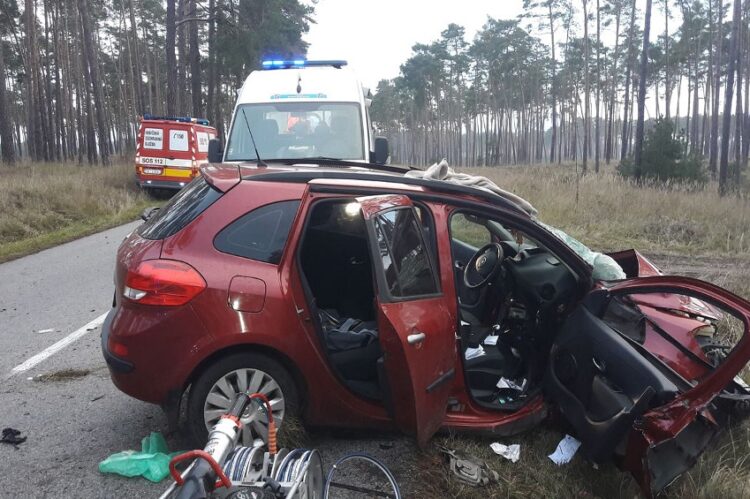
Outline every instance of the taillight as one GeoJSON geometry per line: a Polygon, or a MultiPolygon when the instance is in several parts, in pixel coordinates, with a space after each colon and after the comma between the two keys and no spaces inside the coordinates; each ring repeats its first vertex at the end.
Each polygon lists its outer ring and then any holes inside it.
{"type": "Polygon", "coordinates": [[[148,305],[177,306],[185,304],[205,289],[206,283],[202,276],[192,267],[186,263],[180,261],[159,259],[142,261],[135,271],[128,271],[125,282],[124,297],[135,302],[148,305]]]}

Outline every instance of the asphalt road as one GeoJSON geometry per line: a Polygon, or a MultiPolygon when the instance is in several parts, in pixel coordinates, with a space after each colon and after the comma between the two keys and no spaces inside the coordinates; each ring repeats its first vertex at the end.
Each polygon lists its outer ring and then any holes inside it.
{"type": "MultiPolygon", "coordinates": [[[[99,327],[85,327],[102,321],[112,302],[115,253],[121,241],[139,223],[131,223],[0,265],[0,428],[12,427],[29,438],[16,448],[0,443],[0,497],[157,497],[167,488],[169,480],[154,484],[143,479],[100,474],[97,463],[113,453],[128,449],[140,450],[141,439],[152,431],[161,431],[166,437],[171,451],[186,450],[187,442],[180,433],[168,434],[166,418],[158,407],[131,398],[119,392],[111,382],[100,348],[99,327]],[[67,370],[77,370],[81,376],[73,379],[51,379],[67,370]]],[[[400,481],[405,478],[415,453],[412,440],[391,435],[347,435],[343,439],[334,434],[317,432],[309,435],[308,445],[321,450],[326,470],[337,457],[352,451],[366,451],[386,462],[400,481]]]]}
{"type": "MultiPolygon", "coordinates": [[[[0,428],[13,427],[29,438],[16,449],[9,445],[0,445],[0,497],[156,497],[167,484],[152,484],[142,479],[131,479],[99,474],[98,462],[112,453],[127,449],[140,449],[140,439],[151,431],[166,431],[166,421],[159,408],[127,397],[112,385],[100,350],[99,327],[91,328],[75,341],[25,371],[19,372],[13,369],[107,312],[111,305],[113,289],[112,275],[116,249],[122,240],[138,223],[132,223],[62,245],[27,257],[0,265],[0,411],[0,428]],[[39,376],[58,373],[69,368],[89,373],[79,378],[55,381],[39,381],[39,376]]],[[[170,448],[180,447],[179,437],[169,437],[170,448]]]]}

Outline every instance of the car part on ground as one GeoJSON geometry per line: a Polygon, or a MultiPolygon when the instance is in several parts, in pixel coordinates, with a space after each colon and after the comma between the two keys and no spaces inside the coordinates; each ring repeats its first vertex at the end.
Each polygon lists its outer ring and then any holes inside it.
{"type": "Polygon", "coordinates": [[[487,463],[473,456],[467,456],[447,447],[439,446],[438,449],[447,458],[449,465],[449,469],[458,479],[467,484],[474,487],[484,486],[499,480],[499,474],[488,466],[487,463]]]}

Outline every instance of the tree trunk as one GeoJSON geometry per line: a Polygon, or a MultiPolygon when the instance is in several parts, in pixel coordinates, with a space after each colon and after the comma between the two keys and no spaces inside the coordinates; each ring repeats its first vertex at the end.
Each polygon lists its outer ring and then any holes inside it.
{"type": "Polygon", "coordinates": [[[652,0],[647,0],[646,5],[643,35],[643,46],[642,50],[639,77],[638,110],[635,143],[635,175],[638,180],[641,174],[641,166],[644,136],[645,101],[647,85],[648,56],[651,16],[652,0]]]}
{"type": "Polygon", "coordinates": [[[734,7],[731,36],[724,101],[724,109],[723,113],[721,155],[719,167],[719,194],[723,196],[728,192],[728,160],[732,105],[734,81],[736,65],[736,60],[739,55],[739,44],[738,36],[741,19],[741,0],[734,0],[734,7]]]}
{"type": "Polygon", "coordinates": [[[97,51],[95,46],[92,28],[90,18],[88,0],[78,0],[78,4],[82,25],[84,51],[89,73],[96,114],[96,121],[98,144],[101,160],[104,165],[108,165],[110,153],[109,146],[109,129],[106,120],[106,112],[104,106],[103,86],[99,79],[99,72],[97,51]]]}
{"type": "Polygon", "coordinates": [[[601,49],[600,12],[600,2],[597,0],[596,5],[597,10],[596,17],[597,45],[596,64],[597,68],[596,72],[597,76],[596,86],[595,109],[595,172],[599,173],[600,165],[600,107],[601,85],[601,68],[600,55],[601,49]]]}
{"type": "Polygon", "coordinates": [[[631,7],[630,22],[628,38],[628,54],[626,64],[626,72],[624,96],[624,105],[622,129],[621,148],[621,160],[625,159],[628,154],[628,140],[629,132],[628,128],[629,124],[630,87],[632,79],[632,68],[633,60],[635,55],[633,49],[635,38],[635,24],[636,0],[632,0],[631,7]]]}
{"type": "Polygon", "coordinates": [[[15,164],[15,153],[13,141],[13,133],[12,122],[9,118],[9,110],[6,95],[6,76],[3,49],[2,39],[0,39],[0,116],[4,117],[0,121],[0,159],[7,164],[15,164]]]}
{"type": "Polygon", "coordinates": [[[582,0],[584,19],[584,88],[585,100],[583,112],[584,116],[582,172],[584,175],[587,171],[587,166],[589,149],[590,127],[590,88],[589,61],[590,43],[588,35],[588,12],[587,8],[588,0],[582,0]]]}
{"type": "Polygon", "coordinates": [[[135,14],[134,3],[138,0],[129,0],[128,4],[129,10],[130,29],[132,41],[132,50],[134,58],[134,69],[135,77],[136,111],[138,115],[143,115],[145,111],[146,99],[144,90],[142,69],[137,26],[135,14]]]}
{"type": "MultiPolygon", "coordinates": [[[[189,28],[190,56],[191,85],[192,107],[193,116],[198,117],[203,117],[204,113],[202,107],[202,93],[200,63],[200,52],[198,32],[198,21],[191,21],[189,28]]],[[[196,0],[190,0],[189,5],[189,16],[196,17],[196,0]]]]}
{"type": "Polygon", "coordinates": [[[557,97],[556,64],[554,26],[554,17],[552,7],[552,1],[548,0],[547,5],[548,9],[550,30],[551,50],[551,104],[552,108],[551,113],[552,126],[551,137],[550,157],[549,159],[550,163],[554,163],[555,159],[555,151],[557,140],[557,97]]]}
{"type": "Polygon", "coordinates": [[[173,117],[176,113],[177,73],[175,51],[176,28],[175,9],[175,4],[176,0],[167,0],[166,21],[166,36],[165,40],[166,62],[167,87],[166,114],[173,117]]]}
{"type": "Polygon", "coordinates": [[[715,178],[716,172],[718,149],[719,127],[719,101],[721,77],[723,31],[722,27],[723,15],[723,0],[717,0],[718,6],[715,47],[714,66],[713,99],[711,129],[709,156],[709,170],[715,178]]]}

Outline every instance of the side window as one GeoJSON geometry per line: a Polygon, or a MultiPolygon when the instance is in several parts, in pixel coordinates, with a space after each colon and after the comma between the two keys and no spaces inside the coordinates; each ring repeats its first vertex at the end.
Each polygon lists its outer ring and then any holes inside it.
{"type": "Polygon", "coordinates": [[[433,270],[423,239],[421,230],[414,216],[413,210],[406,208],[392,210],[378,216],[373,220],[376,238],[383,268],[388,293],[395,298],[404,298],[435,294],[439,292],[436,276],[433,270]]]}
{"type": "Polygon", "coordinates": [[[274,264],[279,263],[290,229],[293,220],[300,204],[298,200],[279,202],[263,206],[248,213],[233,222],[219,232],[214,241],[214,246],[220,251],[237,256],[274,264]]]}
{"type": "Polygon", "coordinates": [[[205,132],[197,132],[196,135],[198,152],[208,152],[209,134],[205,132]]]}
{"type": "Polygon", "coordinates": [[[184,152],[189,150],[188,145],[188,130],[169,130],[170,139],[169,144],[169,149],[172,151],[179,151],[184,152]]]}
{"type": "Polygon", "coordinates": [[[456,240],[476,248],[480,248],[493,240],[487,227],[469,218],[463,213],[457,213],[450,218],[450,232],[452,239],[456,240]]]}
{"type": "Polygon", "coordinates": [[[163,149],[163,130],[158,128],[145,128],[144,133],[144,139],[143,148],[146,149],[159,150],[163,149]]]}

